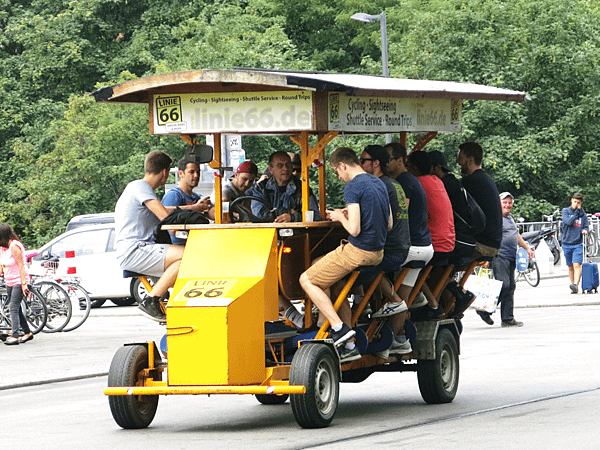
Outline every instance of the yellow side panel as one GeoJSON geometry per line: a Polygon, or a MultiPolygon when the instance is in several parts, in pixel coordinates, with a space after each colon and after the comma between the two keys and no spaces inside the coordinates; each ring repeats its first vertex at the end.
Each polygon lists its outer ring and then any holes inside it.
{"type": "Polygon", "coordinates": [[[277,298],[276,229],[228,229],[224,230],[194,230],[190,234],[176,284],[167,307],[168,385],[174,386],[231,385],[260,384],[266,377],[265,362],[264,320],[276,320],[278,313],[277,298]]]}

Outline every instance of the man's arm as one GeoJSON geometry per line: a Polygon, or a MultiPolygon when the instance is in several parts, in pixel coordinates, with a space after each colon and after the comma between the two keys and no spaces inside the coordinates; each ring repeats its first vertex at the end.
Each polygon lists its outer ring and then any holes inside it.
{"type": "MultiPolygon", "coordinates": [[[[270,218],[270,209],[261,202],[255,201],[253,200],[251,204],[251,209],[253,214],[261,219],[265,219],[270,218]]],[[[259,185],[254,185],[251,189],[247,191],[247,195],[257,197],[264,200],[267,205],[272,205],[272,201],[268,198],[265,187],[259,187],[259,185]]]]}
{"type": "Polygon", "coordinates": [[[587,234],[589,231],[589,222],[587,216],[587,215],[583,209],[584,208],[580,208],[580,210],[582,214],[582,234],[587,234]]]}
{"type": "Polygon", "coordinates": [[[166,207],[157,199],[147,200],[144,204],[160,221],[164,219],[169,213],[166,207]]]}
{"type": "Polygon", "coordinates": [[[388,226],[387,231],[391,230],[393,226],[393,214],[390,205],[389,209],[388,226]]]}
{"type": "Polygon", "coordinates": [[[574,224],[575,222],[579,217],[578,210],[571,210],[571,208],[564,208],[561,212],[562,219],[563,225],[570,226],[574,224]]]}
{"type": "Polygon", "coordinates": [[[331,220],[340,222],[349,234],[355,237],[361,232],[360,211],[360,205],[357,203],[347,205],[345,209],[337,209],[328,211],[328,216],[331,220]]]}

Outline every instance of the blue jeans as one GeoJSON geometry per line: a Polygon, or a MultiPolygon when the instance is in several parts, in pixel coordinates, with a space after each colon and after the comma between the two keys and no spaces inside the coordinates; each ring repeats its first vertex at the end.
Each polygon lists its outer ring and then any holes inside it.
{"type": "Polygon", "coordinates": [[[30,329],[22,310],[21,305],[23,298],[22,286],[18,284],[14,286],[7,287],[7,292],[9,299],[9,305],[12,337],[18,338],[19,334],[19,328],[22,328],[24,334],[30,334],[30,329]]]}

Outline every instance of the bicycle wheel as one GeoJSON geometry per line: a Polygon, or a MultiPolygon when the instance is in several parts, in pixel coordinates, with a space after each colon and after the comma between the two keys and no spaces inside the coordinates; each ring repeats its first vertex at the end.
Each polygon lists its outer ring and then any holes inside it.
{"type": "Polygon", "coordinates": [[[68,293],[58,283],[51,281],[37,281],[34,286],[45,300],[48,316],[45,327],[42,331],[50,333],[60,331],[66,327],[71,317],[72,313],[71,301],[68,293]]]}
{"type": "Polygon", "coordinates": [[[24,311],[24,314],[31,330],[32,334],[37,334],[43,329],[46,324],[48,315],[46,304],[44,299],[37,290],[33,286],[29,286],[29,293],[26,298],[22,302],[22,307],[24,311]]]}
{"type": "Polygon", "coordinates": [[[74,283],[62,283],[61,285],[67,292],[70,298],[72,314],[68,326],[62,329],[63,332],[67,332],[75,330],[85,322],[89,316],[91,308],[91,300],[86,290],[78,284],[74,283]]]}
{"type": "Polygon", "coordinates": [[[539,268],[537,264],[537,262],[533,261],[524,273],[524,276],[527,282],[533,287],[535,287],[539,285],[540,279],[540,275],[539,268]]]}

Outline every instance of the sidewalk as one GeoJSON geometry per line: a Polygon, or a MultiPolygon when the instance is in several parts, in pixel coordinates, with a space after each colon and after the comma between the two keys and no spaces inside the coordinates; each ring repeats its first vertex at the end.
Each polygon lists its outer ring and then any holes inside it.
{"type": "MultiPolygon", "coordinates": [[[[139,315],[136,307],[114,307],[108,302],[102,308],[92,310],[89,318],[78,330],[66,333],[40,333],[30,342],[15,346],[0,345],[0,390],[15,387],[102,376],[108,373],[110,363],[117,349],[126,343],[154,341],[158,343],[167,330],[163,327],[139,315]]],[[[515,296],[515,308],[557,307],[561,306],[600,305],[600,294],[570,294],[567,275],[560,272],[552,275],[544,275],[538,287],[533,288],[524,281],[518,281],[515,296]]]]}

